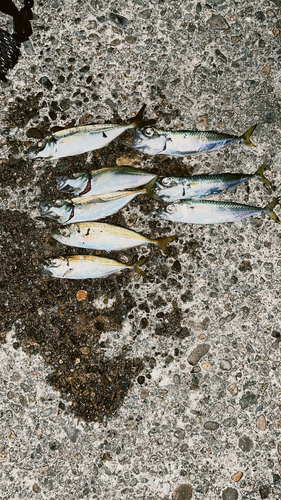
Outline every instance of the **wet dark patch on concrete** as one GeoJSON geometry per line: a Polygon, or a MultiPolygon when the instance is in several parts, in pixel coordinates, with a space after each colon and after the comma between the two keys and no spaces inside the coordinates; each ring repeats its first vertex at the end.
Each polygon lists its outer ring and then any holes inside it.
{"type": "Polygon", "coordinates": [[[131,300],[125,300],[121,292],[131,279],[130,272],[113,276],[105,280],[83,281],[51,280],[40,275],[38,265],[39,259],[50,254],[54,255],[54,250],[42,236],[42,232],[29,217],[18,212],[1,212],[1,238],[3,245],[1,256],[0,304],[1,329],[5,331],[15,325],[17,340],[14,347],[22,346],[25,351],[31,354],[40,353],[52,370],[49,380],[53,387],[60,390],[64,399],[72,403],[70,407],[76,416],[88,421],[93,420],[102,420],[105,415],[112,415],[119,408],[133,381],[144,366],[144,361],[139,358],[130,358],[127,353],[131,346],[125,346],[119,356],[108,359],[104,354],[107,343],[100,343],[101,333],[120,329],[129,311],[133,305],[131,300]],[[106,300],[115,297],[114,306],[101,311],[94,306],[93,300],[98,297],[106,300]],[[79,302],[75,296],[81,288],[88,291],[86,300],[79,302]]]}

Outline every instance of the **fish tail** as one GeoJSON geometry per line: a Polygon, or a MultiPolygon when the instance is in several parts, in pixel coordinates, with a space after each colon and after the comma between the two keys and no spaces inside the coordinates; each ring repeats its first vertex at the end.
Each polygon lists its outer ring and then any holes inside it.
{"type": "Polygon", "coordinates": [[[151,191],[151,189],[154,185],[158,177],[158,175],[154,175],[156,176],[148,182],[148,183],[144,185],[144,186],[145,191],[148,196],[151,191]]]}
{"type": "Polygon", "coordinates": [[[251,142],[250,137],[254,131],[257,125],[257,123],[250,128],[242,135],[240,136],[241,140],[243,140],[246,145],[254,147],[255,145],[251,142]]]}
{"type": "Polygon", "coordinates": [[[274,207],[279,203],[280,199],[281,198],[274,198],[265,208],[264,206],[264,211],[266,211],[270,218],[272,218],[276,223],[280,223],[280,219],[279,218],[273,210],[274,207]]]}
{"type": "Polygon", "coordinates": [[[175,235],[174,236],[164,237],[153,240],[153,244],[154,242],[164,253],[171,254],[171,252],[169,248],[166,247],[167,243],[171,242],[177,238],[179,236],[175,235]]]}
{"type": "Polygon", "coordinates": [[[131,266],[130,266],[134,272],[135,272],[141,275],[142,277],[147,278],[148,278],[147,276],[141,268],[140,270],[140,266],[142,266],[145,262],[147,259],[147,257],[144,257],[131,266]]]}
{"type": "Polygon", "coordinates": [[[157,122],[154,119],[146,120],[143,119],[143,116],[146,105],[144,104],[140,110],[131,122],[133,124],[134,128],[140,128],[152,125],[153,125],[157,122]]]}
{"type": "Polygon", "coordinates": [[[263,175],[264,171],[268,165],[268,162],[264,162],[258,169],[255,173],[254,175],[262,182],[271,188],[272,188],[272,185],[270,181],[263,175]]]}

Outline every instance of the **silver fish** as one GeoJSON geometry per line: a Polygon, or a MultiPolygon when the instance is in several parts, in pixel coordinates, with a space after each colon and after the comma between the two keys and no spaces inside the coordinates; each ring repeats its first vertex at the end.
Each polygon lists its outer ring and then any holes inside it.
{"type": "Polygon", "coordinates": [[[136,128],[135,137],[132,147],[133,148],[149,155],[163,154],[181,157],[201,152],[207,152],[216,150],[233,142],[244,142],[245,145],[253,146],[250,137],[257,125],[254,125],[241,136],[237,136],[210,131],[203,132],[199,131],[191,131],[187,130],[171,131],[152,127],[136,128]]]}
{"type": "Polygon", "coordinates": [[[177,236],[166,237],[152,240],[141,235],[133,231],[120,227],[103,223],[87,222],[88,223],[71,224],[68,226],[54,231],[50,234],[54,239],[66,245],[71,246],[98,250],[113,251],[123,250],[151,243],[158,246],[160,248],[166,253],[170,253],[168,247],[167,249],[166,244],[174,240],[177,236]]]}
{"type": "Polygon", "coordinates": [[[40,203],[41,212],[41,216],[53,219],[62,224],[65,224],[83,221],[92,221],[104,218],[117,212],[138,195],[146,193],[146,189],[140,189],[136,191],[125,191],[114,193],[110,193],[98,196],[94,196],[73,198],[72,200],[57,200],[54,202],[45,201],[40,203]]]}
{"type": "Polygon", "coordinates": [[[122,125],[114,124],[92,124],[65,129],[55,132],[42,143],[39,143],[36,151],[30,151],[29,156],[30,159],[45,158],[54,160],[59,158],[81,154],[90,151],[99,149],[104,147],[125,131],[131,129],[156,121],[152,120],[144,121],[143,116],[145,104],[133,120],[122,125]]]}
{"type": "Polygon", "coordinates": [[[178,201],[168,205],[164,208],[160,209],[156,215],[161,219],[192,224],[210,224],[230,222],[235,222],[247,217],[261,213],[265,213],[276,222],[280,222],[273,209],[278,202],[278,198],[274,198],[266,207],[262,208],[246,205],[228,202],[210,201],[196,201],[190,200],[182,201],[178,201]]]}
{"type": "Polygon", "coordinates": [[[229,173],[210,175],[207,174],[197,175],[190,177],[159,177],[151,189],[153,195],[154,194],[157,199],[160,199],[165,202],[172,202],[178,200],[199,198],[232,190],[239,185],[245,183],[254,178],[256,178],[268,186],[271,187],[270,181],[264,177],[263,172],[267,165],[266,161],[254,174],[235,174],[229,173]]]}
{"type": "Polygon", "coordinates": [[[133,188],[141,186],[153,180],[157,180],[157,175],[131,167],[113,167],[96,170],[89,173],[77,173],[70,177],[63,176],[57,178],[57,189],[62,192],[69,193],[79,196],[85,195],[90,196],[114,192],[133,188]]]}
{"type": "Polygon", "coordinates": [[[104,258],[86,255],[76,255],[74,256],[61,257],[48,259],[41,262],[39,266],[43,274],[46,274],[52,277],[66,279],[90,279],[106,277],[121,270],[130,269],[146,278],[146,274],[138,267],[143,264],[146,259],[143,259],[132,265],[126,265],[111,259],[104,258]]]}

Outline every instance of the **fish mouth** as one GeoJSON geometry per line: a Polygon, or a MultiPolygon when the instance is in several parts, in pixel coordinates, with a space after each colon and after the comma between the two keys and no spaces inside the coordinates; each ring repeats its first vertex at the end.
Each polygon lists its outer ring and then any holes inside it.
{"type": "Polygon", "coordinates": [[[52,276],[52,272],[50,270],[48,266],[50,266],[50,262],[48,262],[48,260],[43,259],[39,264],[39,268],[41,273],[50,276],[52,276]]]}
{"type": "Polygon", "coordinates": [[[52,205],[47,201],[40,203],[41,216],[46,217],[48,217],[54,219],[58,219],[59,217],[59,215],[52,211],[52,205]]]}
{"type": "Polygon", "coordinates": [[[40,154],[39,156],[40,150],[37,148],[30,148],[28,151],[28,158],[31,159],[35,159],[40,158],[40,154]]]}
{"type": "Polygon", "coordinates": [[[167,214],[165,212],[159,211],[155,213],[155,216],[158,218],[165,220],[167,220],[167,214]]]}
{"type": "Polygon", "coordinates": [[[68,184],[70,178],[62,176],[61,177],[57,177],[56,181],[57,185],[57,190],[60,191],[70,192],[74,190],[73,189],[72,186],[68,184]]]}

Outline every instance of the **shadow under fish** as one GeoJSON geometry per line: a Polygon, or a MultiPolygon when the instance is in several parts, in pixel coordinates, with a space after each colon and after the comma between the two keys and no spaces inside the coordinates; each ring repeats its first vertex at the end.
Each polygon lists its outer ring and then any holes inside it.
{"type": "Polygon", "coordinates": [[[0,0],[0,11],[13,17],[13,32],[12,34],[0,28],[0,80],[7,82],[6,76],[9,70],[13,68],[17,64],[20,54],[20,44],[28,40],[32,33],[32,30],[30,21],[33,17],[32,11],[31,9],[34,4],[33,0],[24,0],[24,6],[19,11],[12,0],[0,0]]]}

